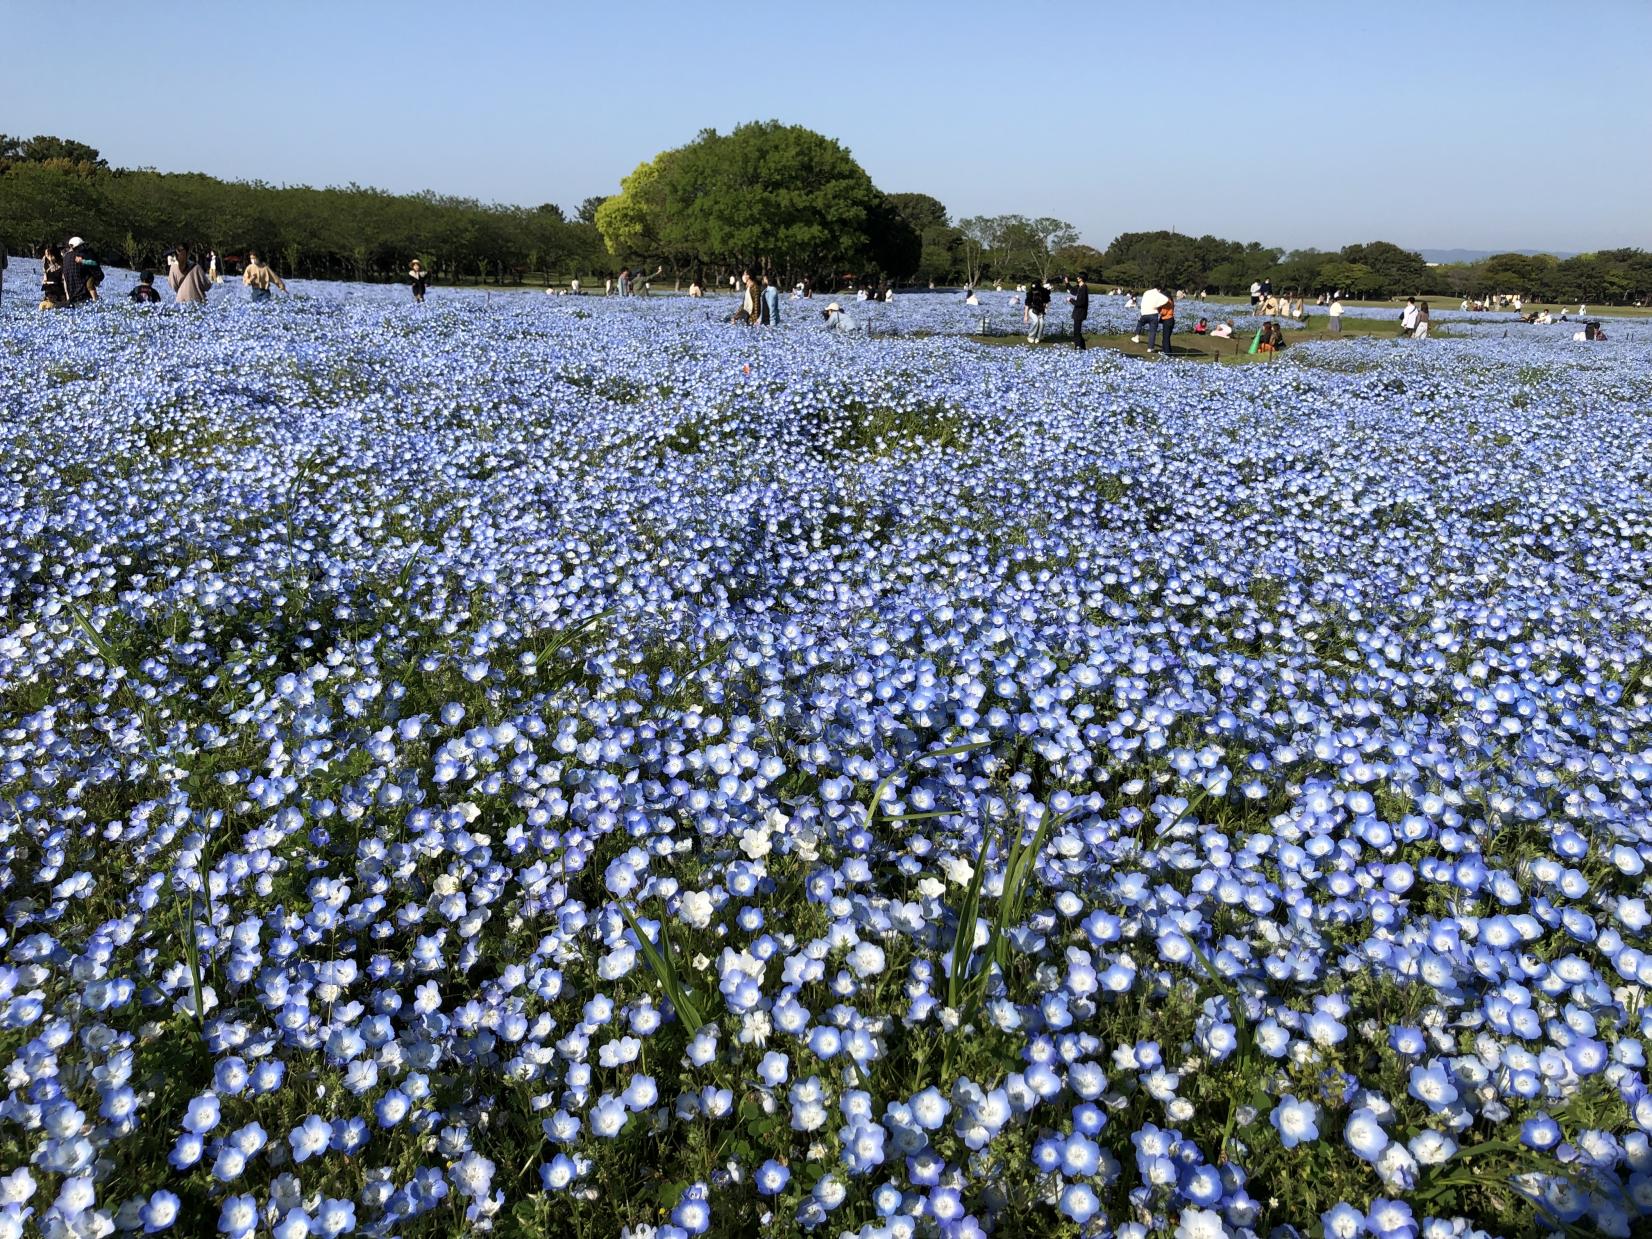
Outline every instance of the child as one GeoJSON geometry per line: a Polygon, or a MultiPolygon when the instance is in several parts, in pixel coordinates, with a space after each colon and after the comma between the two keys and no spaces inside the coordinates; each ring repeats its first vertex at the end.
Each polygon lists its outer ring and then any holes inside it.
{"type": "Polygon", "coordinates": [[[144,270],[139,277],[139,284],[129,292],[129,299],[135,304],[148,304],[160,302],[160,297],[153,285],[155,276],[152,271],[144,270]]]}
{"type": "Polygon", "coordinates": [[[1207,335],[1209,330],[1207,319],[1202,316],[1197,322],[1194,328],[1194,335],[1207,335]]]}

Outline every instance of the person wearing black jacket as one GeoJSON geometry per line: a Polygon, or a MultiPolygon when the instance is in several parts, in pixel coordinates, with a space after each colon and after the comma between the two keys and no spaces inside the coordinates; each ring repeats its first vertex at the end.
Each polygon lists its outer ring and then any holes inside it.
{"type": "Polygon", "coordinates": [[[1050,290],[1041,282],[1035,282],[1029,287],[1024,304],[1030,321],[1030,330],[1027,338],[1029,344],[1037,344],[1043,337],[1045,315],[1051,299],[1050,290]]]}
{"type": "Polygon", "coordinates": [[[1073,288],[1069,296],[1072,312],[1074,348],[1082,351],[1087,348],[1083,333],[1084,324],[1087,318],[1089,294],[1084,275],[1079,274],[1075,279],[1073,288]]]}
{"type": "Polygon", "coordinates": [[[89,271],[98,268],[95,260],[82,250],[82,241],[77,237],[71,239],[61,254],[63,287],[65,300],[68,305],[76,305],[94,299],[96,283],[88,278],[89,271]]]}

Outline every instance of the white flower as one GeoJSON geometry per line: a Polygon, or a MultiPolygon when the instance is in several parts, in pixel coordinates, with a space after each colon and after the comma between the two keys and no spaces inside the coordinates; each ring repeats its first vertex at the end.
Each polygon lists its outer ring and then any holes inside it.
{"type": "Polygon", "coordinates": [[[714,909],[712,897],[703,891],[689,891],[681,898],[681,917],[693,928],[704,929],[709,926],[714,909]]]}

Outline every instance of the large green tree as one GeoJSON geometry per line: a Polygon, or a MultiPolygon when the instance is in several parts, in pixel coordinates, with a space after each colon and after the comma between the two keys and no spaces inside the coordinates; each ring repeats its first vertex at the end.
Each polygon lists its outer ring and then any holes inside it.
{"type": "Polygon", "coordinates": [[[1346,246],[1340,252],[1343,262],[1366,266],[1382,283],[1377,295],[1392,296],[1413,295],[1424,290],[1430,284],[1429,269],[1421,256],[1384,240],[1346,246]]]}
{"type": "Polygon", "coordinates": [[[893,227],[909,228],[844,146],[805,128],[772,121],[742,124],[726,135],[705,129],[693,142],[666,152],[639,167],[622,182],[620,193],[597,209],[596,221],[612,254],[717,267],[757,266],[782,276],[864,274],[882,261],[903,260],[913,250],[912,235],[888,235],[893,227]]]}

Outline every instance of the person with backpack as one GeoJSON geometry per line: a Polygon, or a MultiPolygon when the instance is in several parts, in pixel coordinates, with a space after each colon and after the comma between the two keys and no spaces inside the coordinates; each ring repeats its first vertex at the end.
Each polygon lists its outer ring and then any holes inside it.
{"type": "Polygon", "coordinates": [[[1075,279],[1073,289],[1069,296],[1072,313],[1074,348],[1083,351],[1087,346],[1083,333],[1084,324],[1087,318],[1089,295],[1085,277],[1080,273],[1075,279]]]}

